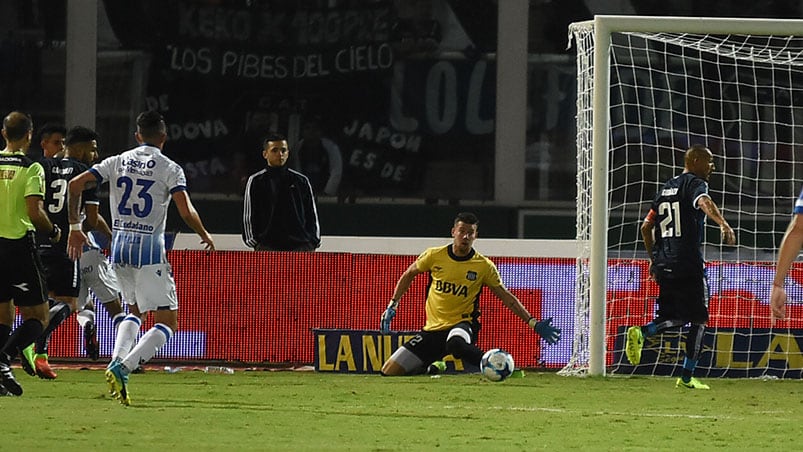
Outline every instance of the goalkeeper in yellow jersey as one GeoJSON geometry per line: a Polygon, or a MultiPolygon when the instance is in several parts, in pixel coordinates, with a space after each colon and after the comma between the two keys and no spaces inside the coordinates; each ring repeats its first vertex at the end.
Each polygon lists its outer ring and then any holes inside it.
{"type": "Polygon", "coordinates": [[[391,320],[395,316],[399,301],[419,273],[429,272],[431,278],[427,293],[426,306],[426,322],[423,330],[396,350],[381,369],[382,374],[388,376],[410,375],[427,372],[434,373],[443,369],[431,365],[449,354],[467,363],[478,367],[484,352],[475,345],[479,328],[479,297],[482,287],[486,286],[517,316],[529,324],[548,344],[555,344],[560,338],[561,330],[552,325],[552,318],[539,321],[532,317],[516,296],[504,287],[495,264],[472,248],[477,237],[478,219],[473,213],[458,213],[451,231],[453,242],[448,245],[426,249],[403,273],[397,283],[391,300],[381,317],[381,332],[388,333],[391,320]]]}

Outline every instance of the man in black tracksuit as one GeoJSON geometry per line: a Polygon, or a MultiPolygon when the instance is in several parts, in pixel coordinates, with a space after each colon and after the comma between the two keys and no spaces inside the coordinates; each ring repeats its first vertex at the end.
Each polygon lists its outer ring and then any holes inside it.
{"type": "Polygon", "coordinates": [[[251,175],[248,179],[244,193],[243,226],[242,236],[246,245],[258,251],[313,251],[320,246],[320,230],[315,201],[310,182],[306,176],[286,166],[289,155],[287,140],[284,136],[277,134],[270,134],[263,141],[263,149],[262,154],[267,163],[267,167],[251,175]]]}

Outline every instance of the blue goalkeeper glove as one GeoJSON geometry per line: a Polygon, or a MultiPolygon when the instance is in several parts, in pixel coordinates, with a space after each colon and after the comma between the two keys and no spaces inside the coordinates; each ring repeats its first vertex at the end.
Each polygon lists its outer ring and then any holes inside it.
{"type": "Polygon", "coordinates": [[[381,314],[380,331],[382,333],[388,333],[390,330],[390,324],[392,320],[396,314],[396,308],[398,305],[398,301],[391,299],[385,311],[381,314]]]}
{"type": "Polygon", "coordinates": [[[560,340],[561,333],[561,329],[552,325],[552,317],[539,321],[532,317],[527,324],[532,328],[549,344],[554,344],[560,340]]]}

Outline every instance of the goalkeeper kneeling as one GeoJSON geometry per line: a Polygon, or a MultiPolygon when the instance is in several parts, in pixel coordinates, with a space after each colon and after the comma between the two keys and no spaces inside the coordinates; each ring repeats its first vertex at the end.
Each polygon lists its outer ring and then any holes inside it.
{"type": "Polygon", "coordinates": [[[548,343],[553,344],[560,340],[561,330],[552,325],[552,318],[539,321],[535,319],[516,297],[503,284],[495,264],[472,248],[477,235],[479,221],[473,213],[459,213],[455,219],[451,232],[453,240],[451,244],[426,249],[405,271],[398,280],[391,300],[381,317],[380,331],[387,334],[401,298],[407,291],[418,274],[428,272],[431,278],[426,300],[426,323],[421,331],[395,351],[381,369],[383,375],[394,376],[442,372],[445,368],[442,358],[450,354],[468,364],[478,367],[483,353],[475,344],[480,326],[478,300],[482,287],[486,286],[517,316],[524,321],[548,343]]]}

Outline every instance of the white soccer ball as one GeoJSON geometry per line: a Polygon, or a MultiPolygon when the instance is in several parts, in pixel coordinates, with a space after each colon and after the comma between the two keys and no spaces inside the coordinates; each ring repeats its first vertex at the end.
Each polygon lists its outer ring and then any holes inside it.
{"type": "Polygon", "coordinates": [[[480,363],[480,372],[488,379],[495,382],[499,382],[504,380],[510,376],[514,370],[515,366],[512,355],[505,351],[499,348],[488,350],[483,356],[480,363]]]}

